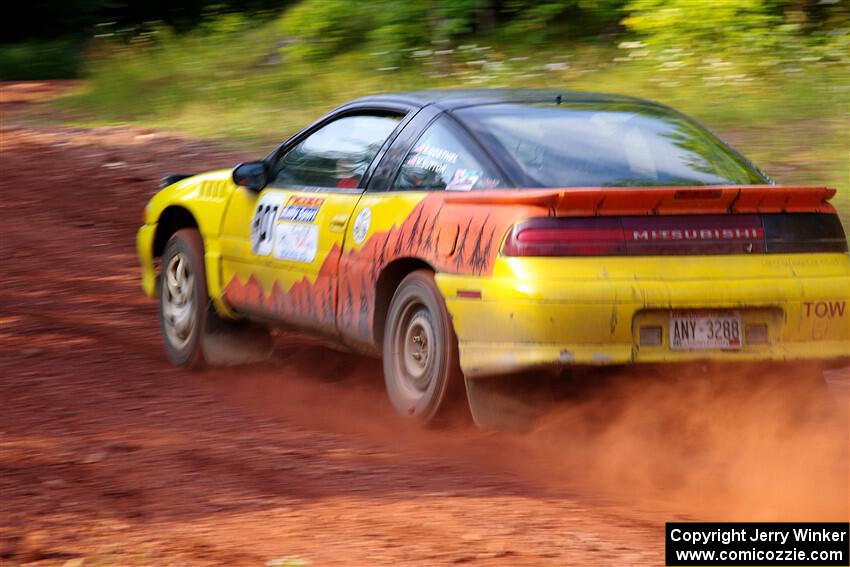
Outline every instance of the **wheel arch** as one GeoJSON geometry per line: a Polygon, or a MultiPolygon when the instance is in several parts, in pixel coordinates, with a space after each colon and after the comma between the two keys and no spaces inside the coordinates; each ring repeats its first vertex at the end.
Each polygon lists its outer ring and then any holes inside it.
{"type": "Polygon", "coordinates": [[[195,217],[189,210],[182,206],[178,205],[170,205],[161,213],[157,222],[157,226],[153,241],[153,258],[161,257],[168,241],[174,233],[181,229],[190,228],[198,229],[199,225],[195,217]]]}
{"type": "Polygon", "coordinates": [[[373,339],[376,345],[381,345],[384,337],[386,319],[393,296],[401,281],[409,274],[417,270],[428,270],[436,273],[435,268],[424,259],[413,257],[405,257],[395,259],[383,268],[376,282],[375,299],[372,328],[373,332],[373,339]]]}

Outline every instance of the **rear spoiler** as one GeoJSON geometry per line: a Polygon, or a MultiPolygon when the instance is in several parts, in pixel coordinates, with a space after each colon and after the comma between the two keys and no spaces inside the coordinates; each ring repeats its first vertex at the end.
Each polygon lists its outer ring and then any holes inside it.
{"type": "Polygon", "coordinates": [[[589,187],[538,189],[518,189],[466,192],[446,192],[445,201],[449,203],[539,206],[549,208],[556,216],[602,216],[736,213],[781,213],[814,212],[835,214],[835,208],[827,202],[835,195],[836,189],[812,186],[738,185],[716,186],[646,187],[589,187]]]}

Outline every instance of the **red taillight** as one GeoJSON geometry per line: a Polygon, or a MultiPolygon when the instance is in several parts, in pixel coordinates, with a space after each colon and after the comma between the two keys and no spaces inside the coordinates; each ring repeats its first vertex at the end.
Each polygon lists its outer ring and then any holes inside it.
{"type": "Polygon", "coordinates": [[[503,247],[502,253],[507,256],[571,256],[620,255],[625,254],[626,240],[619,218],[542,218],[529,220],[514,227],[503,247]]]}
{"type": "Polygon", "coordinates": [[[502,249],[504,256],[602,256],[635,255],[641,256],[660,255],[740,254],[764,252],[765,233],[760,215],[680,215],[674,216],[612,217],[572,218],[552,217],[527,220],[513,227],[502,249]]]}

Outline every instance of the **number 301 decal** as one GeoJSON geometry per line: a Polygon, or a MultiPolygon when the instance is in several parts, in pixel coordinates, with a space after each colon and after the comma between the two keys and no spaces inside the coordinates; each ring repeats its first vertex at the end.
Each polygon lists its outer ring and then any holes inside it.
{"type": "Polygon", "coordinates": [[[278,217],[283,207],[284,201],[284,196],[277,194],[265,194],[259,201],[255,210],[251,223],[250,239],[252,252],[257,255],[264,256],[270,255],[273,249],[274,235],[278,217]]]}

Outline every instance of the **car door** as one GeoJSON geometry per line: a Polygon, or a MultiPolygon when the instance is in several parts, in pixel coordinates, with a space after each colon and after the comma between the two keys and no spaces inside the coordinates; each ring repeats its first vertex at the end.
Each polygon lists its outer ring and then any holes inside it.
{"type": "Polygon", "coordinates": [[[371,163],[401,122],[403,116],[396,111],[355,109],[349,113],[332,116],[289,143],[269,159],[270,181],[259,193],[241,187],[232,199],[222,227],[222,275],[227,303],[239,311],[326,331],[335,331],[338,269],[350,216],[360,198],[371,163]]]}

